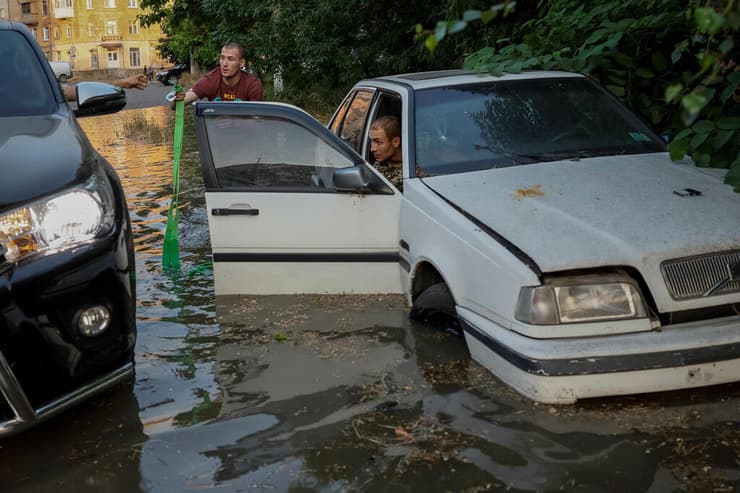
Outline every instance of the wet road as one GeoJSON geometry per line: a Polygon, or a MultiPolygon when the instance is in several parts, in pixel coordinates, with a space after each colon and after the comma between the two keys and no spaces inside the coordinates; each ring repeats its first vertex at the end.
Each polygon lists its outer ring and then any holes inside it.
{"type": "MultiPolygon", "coordinates": [[[[363,491],[380,492],[576,491],[591,492],[738,491],[740,487],[740,385],[648,396],[595,400],[561,407],[534,404],[509,390],[471,359],[462,339],[445,331],[409,322],[402,298],[391,296],[340,297],[328,296],[214,297],[207,220],[191,124],[186,131],[181,187],[180,246],[183,269],[175,275],[160,270],[162,242],[171,188],[171,110],[156,106],[80,121],[95,145],[117,168],[126,189],[136,237],[139,333],[135,381],[111,391],[20,436],[0,441],[1,491],[40,492],[320,491],[325,492],[363,491]]],[[[156,83],[135,95],[155,100],[170,89],[156,83]]]]}

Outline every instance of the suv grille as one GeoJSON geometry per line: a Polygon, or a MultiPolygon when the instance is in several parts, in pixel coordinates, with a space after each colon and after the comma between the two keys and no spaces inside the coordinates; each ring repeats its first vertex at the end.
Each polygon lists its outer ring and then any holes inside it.
{"type": "Polygon", "coordinates": [[[734,251],[672,260],[667,261],[661,264],[661,270],[670,294],[675,300],[682,300],[740,292],[740,251],[734,251]]]}

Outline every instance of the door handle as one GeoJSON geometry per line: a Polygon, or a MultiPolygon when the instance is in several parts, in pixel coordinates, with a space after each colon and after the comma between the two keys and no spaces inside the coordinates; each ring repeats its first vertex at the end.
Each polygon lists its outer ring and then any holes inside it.
{"type": "Polygon", "coordinates": [[[255,216],[259,215],[259,209],[249,208],[251,209],[233,208],[215,208],[211,210],[212,215],[216,216],[239,215],[244,215],[255,216]]]}

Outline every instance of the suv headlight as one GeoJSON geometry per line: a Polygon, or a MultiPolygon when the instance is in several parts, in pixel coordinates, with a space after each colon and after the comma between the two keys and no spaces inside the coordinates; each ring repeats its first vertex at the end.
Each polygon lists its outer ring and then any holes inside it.
{"type": "Polygon", "coordinates": [[[0,241],[6,249],[5,257],[7,261],[14,262],[30,255],[53,252],[89,241],[110,231],[114,223],[114,206],[112,189],[106,177],[94,175],[84,184],[0,215],[0,241]]]}
{"type": "Polygon", "coordinates": [[[648,313],[639,288],[629,277],[618,275],[606,275],[600,276],[588,275],[552,279],[542,286],[521,288],[514,318],[524,323],[535,325],[551,325],[646,318],[648,313]]]}

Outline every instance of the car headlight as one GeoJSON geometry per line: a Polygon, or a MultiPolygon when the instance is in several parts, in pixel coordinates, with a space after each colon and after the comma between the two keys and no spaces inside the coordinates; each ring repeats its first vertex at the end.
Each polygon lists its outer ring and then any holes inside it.
{"type": "Polygon", "coordinates": [[[584,276],[580,277],[560,278],[551,280],[543,286],[523,287],[520,291],[514,318],[524,323],[535,325],[550,325],[646,318],[648,313],[640,291],[633,281],[622,276],[584,276]]]}
{"type": "Polygon", "coordinates": [[[110,231],[114,223],[114,207],[112,190],[107,178],[95,175],[80,186],[62,192],[0,215],[0,242],[6,247],[5,260],[14,262],[30,255],[58,251],[93,239],[110,231]]]}

